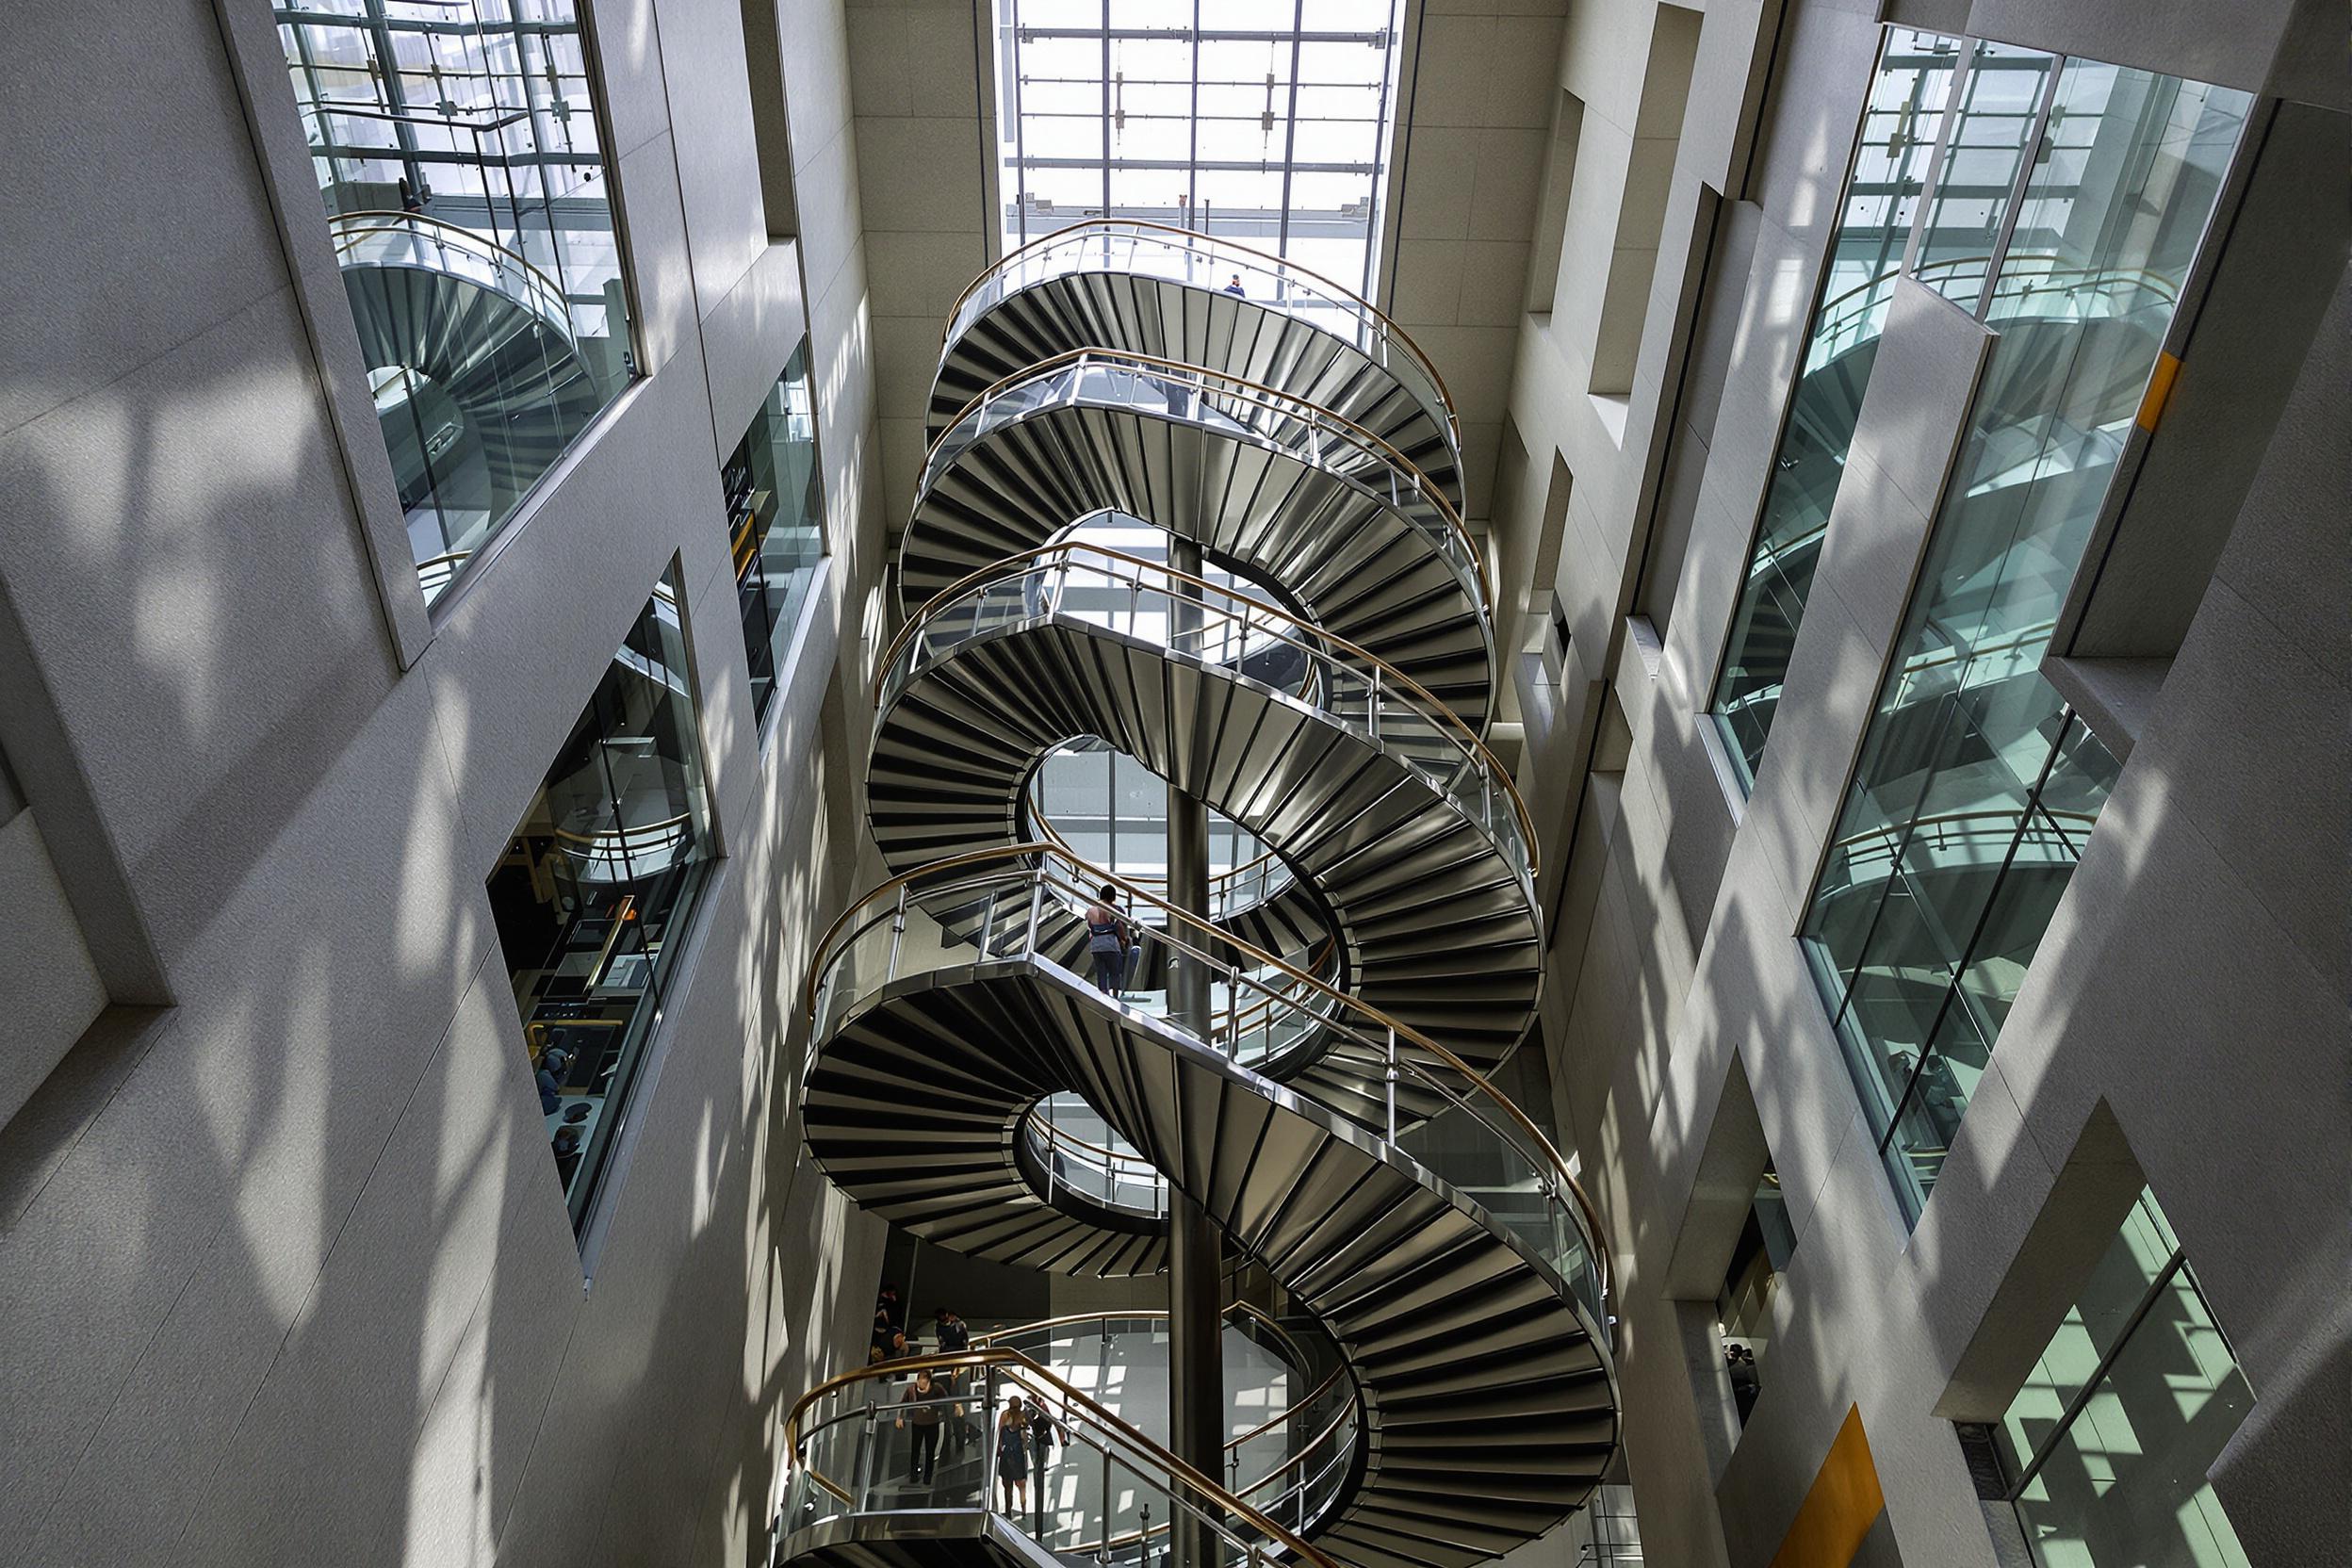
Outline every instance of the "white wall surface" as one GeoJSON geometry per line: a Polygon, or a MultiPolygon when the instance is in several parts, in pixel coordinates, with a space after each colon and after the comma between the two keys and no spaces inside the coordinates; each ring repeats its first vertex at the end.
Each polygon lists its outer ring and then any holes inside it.
{"type": "MultiPolygon", "coordinates": [[[[225,40],[253,19],[223,7],[58,8],[12,14],[0,121],[10,190],[0,255],[9,295],[0,357],[0,578],[14,646],[0,723],[33,820],[77,825],[59,876],[111,867],[122,921],[80,919],[93,948],[145,952],[157,994],[109,980],[115,1003],[45,1080],[9,1055],[0,1177],[0,1562],[744,1562],[766,1527],[785,1408],[861,1339],[881,1236],[802,1161],[793,1108],[811,922],[847,894],[858,825],[844,805],[857,771],[835,652],[859,646],[878,512],[870,359],[841,9],[783,8],[803,240],[771,247],[760,209],[738,0],[609,0],[594,8],[648,372],[567,456],[430,627],[418,608],[382,609],[351,475],[383,470],[337,449],[334,364],[354,352],[347,316],[304,317],[297,257],[320,248],[316,208],[273,216],[269,174],[286,98],[238,72],[225,40]],[[626,629],[672,559],[680,561],[721,864],[702,904],[584,1266],[547,1152],[483,880],[626,629]],[[753,727],[716,469],[805,329],[812,330],[833,558],[764,741],[753,727]]],[[[9,1014],[56,1015],[88,987],[66,964],[8,977],[9,1014]]]]}

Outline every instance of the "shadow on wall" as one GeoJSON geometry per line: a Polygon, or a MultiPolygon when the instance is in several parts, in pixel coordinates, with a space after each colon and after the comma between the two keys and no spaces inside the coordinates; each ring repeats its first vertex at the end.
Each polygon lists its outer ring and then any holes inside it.
{"type": "Polygon", "coordinates": [[[526,1072],[516,1015],[476,869],[455,864],[466,781],[436,732],[428,679],[394,688],[357,746],[345,746],[252,873],[186,949],[177,1009],[112,1012],[0,1136],[0,1302],[12,1340],[0,1383],[0,1561],[432,1563],[705,1560],[763,1533],[779,1461],[779,1423],[835,1325],[862,1325],[864,1282],[842,1278],[852,1221],[816,1172],[799,1173],[792,1109],[801,976],[832,841],[816,809],[828,777],[811,703],[774,743],[793,789],[766,791],[707,910],[695,984],[668,1023],[667,1068],[631,1107],[647,1126],[587,1294],[526,1072]]]}

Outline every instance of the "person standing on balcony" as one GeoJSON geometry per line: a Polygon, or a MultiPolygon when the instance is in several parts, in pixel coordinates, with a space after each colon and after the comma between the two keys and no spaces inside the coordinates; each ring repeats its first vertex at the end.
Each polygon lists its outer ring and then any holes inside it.
{"type": "Polygon", "coordinates": [[[998,1417],[995,1431],[997,1476],[1002,1511],[1017,1520],[1025,1503],[1028,1469],[1027,1453],[1027,1423],[1021,1396],[1012,1396],[998,1417]]]}
{"type": "MultiPolygon", "coordinates": [[[[949,1406],[945,1391],[939,1387],[930,1369],[918,1370],[901,1398],[902,1410],[894,1425],[903,1429],[912,1423],[909,1454],[908,1478],[911,1483],[927,1487],[934,1484],[943,1407],[949,1406]]],[[[960,1405],[954,1405],[947,1413],[960,1415],[960,1405]]]]}
{"type": "Polygon", "coordinates": [[[1088,907],[1085,915],[1088,935],[1087,950],[1091,960],[1093,983],[1104,994],[1122,995],[1131,984],[1134,972],[1140,956],[1139,931],[1117,906],[1118,888],[1107,881],[1099,890],[1099,901],[1088,907]]]}
{"type": "Polygon", "coordinates": [[[1232,275],[1222,291],[1226,294],[1247,298],[1240,275],[1236,272],[1232,275]]]}
{"type": "Polygon", "coordinates": [[[1026,1422],[1034,1471],[1034,1498],[1033,1533],[1040,1538],[1044,1536],[1047,1472],[1058,1440],[1066,1441],[1067,1435],[1046,1407],[1042,1398],[1026,1401],[1026,1422]]]}

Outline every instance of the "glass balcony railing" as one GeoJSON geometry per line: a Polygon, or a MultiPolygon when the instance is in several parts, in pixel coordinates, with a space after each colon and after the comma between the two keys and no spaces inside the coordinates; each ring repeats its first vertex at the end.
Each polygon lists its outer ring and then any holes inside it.
{"type": "Polygon", "coordinates": [[[1298,318],[1348,344],[1391,374],[1459,446],[1459,432],[1449,395],[1435,366],[1405,332],[1370,302],[1316,272],[1253,248],[1180,229],[1135,220],[1099,220],[1059,230],[1013,252],[972,283],[951,310],[941,341],[951,346],[982,316],[1016,293],[1059,277],[1085,272],[1125,273],[1222,293],[1237,293],[1251,305],[1298,318]]]}
{"type": "MultiPolygon", "coordinates": [[[[1292,1529],[1306,1531],[1334,1498],[1363,1428],[1360,1397],[1338,1346],[1307,1319],[1286,1323],[1245,1300],[1223,1310],[1229,1365],[1233,1363],[1234,1336],[1250,1340],[1282,1367],[1280,1400],[1259,1416],[1239,1404],[1228,1405],[1220,1478],[1229,1491],[1292,1529]]],[[[1049,1368],[1121,1366],[1134,1379],[1121,1342],[1133,1336],[1154,1343],[1164,1356],[1168,1315],[1163,1311],[1071,1315],[973,1336],[972,1349],[1016,1351],[1049,1368]]]]}
{"type": "Polygon", "coordinates": [[[1428,536],[1433,548],[1454,570],[1486,615],[1494,597],[1484,563],[1454,504],[1409,459],[1378,435],[1317,405],[1248,380],[1152,356],[1089,348],[1043,360],[988,388],[967,404],[926,451],[919,490],[926,495],[972,446],[1026,416],[1057,407],[1103,409],[1190,423],[1282,454],[1370,495],[1428,536]]]}
{"type": "Polygon", "coordinates": [[[1161,564],[1096,546],[1067,542],[1006,559],[940,593],[909,621],[885,657],[878,704],[886,709],[916,678],[966,644],[1018,625],[1057,616],[1084,621],[1260,682],[1308,705],[1399,759],[1487,834],[1514,873],[1531,885],[1537,868],[1534,826],[1507,770],[1460,717],[1402,672],[1358,646],[1264,603],[1161,564]]]}
{"type": "Polygon", "coordinates": [[[877,993],[902,977],[978,965],[1024,962],[1062,965],[1051,950],[1053,935],[1111,883],[1137,908],[1150,905],[1162,923],[1141,927],[1139,975],[1167,977],[1168,984],[1102,1004],[1167,1021],[1213,1051],[1238,1057],[1250,1006],[1320,1033],[1331,1050],[1391,1073],[1385,1125],[1364,1131],[1485,1209],[1528,1257],[1553,1271],[1588,1312],[1597,1336],[1607,1341],[1605,1264],[1592,1242],[1599,1223],[1564,1161],[1526,1112],[1451,1051],[1412,1027],[1099,869],[1067,859],[1041,844],[1023,844],[960,856],[892,879],[850,906],[820,939],[805,1000],[812,1018],[811,1040],[823,1040],[877,993]],[[1187,972],[1209,982],[1209,1014],[1195,1019],[1171,1009],[1169,985],[1187,972]],[[1398,1116],[1396,1085],[1426,1092],[1440,1108],[1425,1120],[1398,1116]]]}
{"type": "Polygon", "coordinates": [[[859,1515],[924,1510],[933,1534],[956,1512],[996,1515],[1063,1559],[1142,1567],[1168,1559],[1176,1535],[1199,1541],[1198,1560],[1241,1568],[1284,1560],[1307,1568],[1340,1568],[1298,1533],[1327,1511],[1346,1479],[1353,1424],[1255,1489],[1267,1500],[1254,1501],[1187,1464],[1160,1443],[1040,1363],[1011,1348],[975,1348],[968,1351],[897,1360],[856,1370],[819,1385],[796,1403],[786,1427],[792,1471],[778,1528],[785,1537],[859,1515]],[[1280,1488],[1273,1484],[1298,1467],[1312,1471],[1305,1481],[1280,1488]]]}

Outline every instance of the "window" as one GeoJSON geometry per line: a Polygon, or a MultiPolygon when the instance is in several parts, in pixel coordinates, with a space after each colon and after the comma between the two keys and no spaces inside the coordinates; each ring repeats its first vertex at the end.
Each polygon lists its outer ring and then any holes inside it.
{"type": "Polygon", "coordinates": [[[809,380],[808,339],[803,339],[722,470],[756,720],[765,720],[782,674],[788,646],[825,551],[823,482],[818,465],[815,424],[809,380]]]}
{"type": "Polygon", "coordinates": [[[637,369],[590,41],[572,0],[317,0],[275,11],[347,297],[358,333],[424,596],[432,603],[637,369]]]}
{"type": "Polygon", "coordinates": [[[1776,1172],[1768,1160],[1717,1297],[1717,1321],[1739,1422],[1744,1427],[1761,1389],[1761,1365],[1772,1325],[1772,1303],[1797,1242],[1776,1172]]]}
{"type": "Polygon", "coordinates": [[[1870,371],[1936,126],[1959,57],[1959,43],[1937,35],[1889,28],[1865,111],[1803,364],[1777,452],[1712,702],[1713,714],[1742,788],[1751,788],[1774,713],[1870,371]]]}
{"type": "Polygon", "coordinates": [[[517,1004],[550,1148],[577,1231],[583,1228],[618,1131],[711,854],[696,711],[675,564],[629,631],[488,880],[488,891],[517,1004]]]}
{"type": "Polygon", "coordinates": [[[1004,250],[1082,220],[1108,217],[1148,220],[1237,240],[1294,260],[1364,297],[1371,296],[1397,63],[1397,0],[997,0],[1004,250]]]}
{"type": "Polygon", "coordinates": [[[1996,249],[1976,308],[2001,326],[1874,712],[1801,935],[1898,1194],[1916,1219],[2117,769],[2037,669],[2121,456],[2245,122],[2246,93],[2071,58],[2049,74],[2039,155],[2026,159],[2009,241],[1996,249]]]}
{"type": "Polygon", "coordinates": [[[2247,1560],[2206,1475],[2250,1410],[2253,1396],[2152,1193],[2143,1189],[2115,1238],[1993,1432],[2021,1530],[2039,1568],[2243,1568],[2247,1560]]]}

